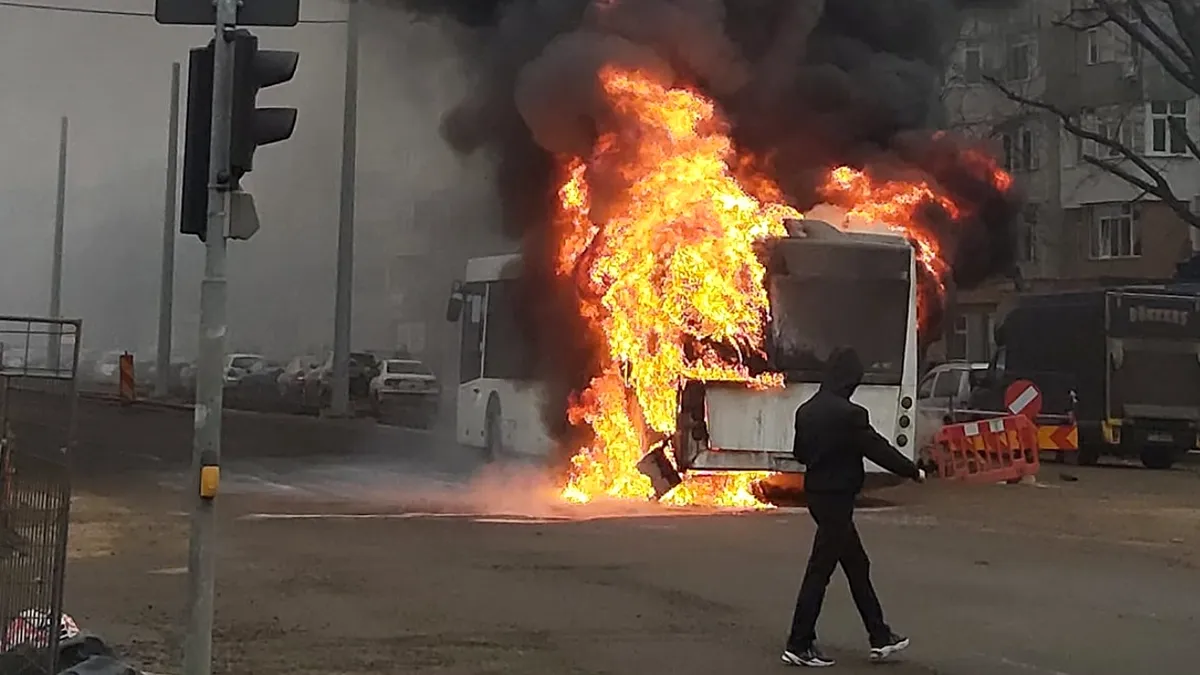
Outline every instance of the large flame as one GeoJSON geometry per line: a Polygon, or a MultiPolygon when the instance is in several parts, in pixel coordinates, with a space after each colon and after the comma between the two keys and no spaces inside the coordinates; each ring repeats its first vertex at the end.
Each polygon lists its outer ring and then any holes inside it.
{"type": "MultiPolygon", "coordinates": [[[[753,162],[738,156],[713,103],[693,90],[668,87],[641,73],[607,68],[599,79],[617,118],[613,131],[600,136],[591,156],[562,158],[563,178],[559,191],[557,274],[578,288],[582,315],[605,349],[598,373],[586,389],[571,397],[568,421],[591,429],[592,441],[575,454],[563,498],[582,503],[601,497],[652,499],[653,485],[635,466],[649,447],[669,439],[676,426],[678,388],[688,379],[743,381],[749,386],[779,386],[779,376],[751,377],[744,360],[762,354],[768,306],[763,267],[755,253],[755,243],[768,236],[785,236],[784,219],[802,215],[782,201],[778,187],[766,177],[749,169],[753,162]],[[594,212],[593,172],[606,178],[602,212],[594,212]]],[[[850,215],[883,223],[912,237],[923,265],[938,280],[948,271],[935,240],[911,225],[914,209],[932,199],[954,217],[958,207],[925,184],[875,183],[858,171],[843,167],[832,171],[826,193],[850,215]]],[[[762,507],[752,488],[766,473],[745,473],[691,474],[662,500],[666,503],[740,507],[762,507]]]]}

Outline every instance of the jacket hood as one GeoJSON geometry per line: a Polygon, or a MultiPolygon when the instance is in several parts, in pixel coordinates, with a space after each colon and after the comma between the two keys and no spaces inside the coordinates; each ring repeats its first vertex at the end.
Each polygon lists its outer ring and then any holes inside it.
{"type": "Polygon", "coordinates": [[[820,388],[843,398],[849,399],[861,382],[865,371],[857,353],[853,348],[845,347],[839,347],[832,351],[826,363],[826,368],[820,388]]]}

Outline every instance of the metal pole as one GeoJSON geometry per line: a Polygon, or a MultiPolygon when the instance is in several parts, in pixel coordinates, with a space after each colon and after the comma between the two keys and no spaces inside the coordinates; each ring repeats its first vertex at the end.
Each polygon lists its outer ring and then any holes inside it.
{"type": "Polygon", "coordinates": [[[233,63],[232,34],[236,21],[238,0],[216,0],[212,111],[205,274],[202,284],[192,477],[194,490],[189,551],[188,621],[184,647],[183,675],[210,675],[212,668],[212,640],[215,570],[215,498],[219,473],[221,424],[223,400],[223,369],[226,329],[226,252],[231,203],[230,149],[233,63]]]}
{"type": "Polygon", "coordinates": [[[351,332],[354,238],[357,114],[358,92],[359,0],[349,0],[347,20],[343,133],[343,151],[341,169],[341,189],[339,214],[332,386],[331,411],[334,416],[346,416],[349,412],[349,360],[351,345],[351,332]]]}
{"type": "Polygon", "coordinates": [[[172,64],[169,111],[168,146],[165,191],[158,327],[156,395],[160,397],[168,396],[170,387],[170,371],[172,344],[172,322],[177,194],[180,81],[181,65],[177,62],[172,64]]]}
{"type": "MultiPolygon", "coordinates": [[[[64,115],[61,120],[58,166],[55,224],[53,247],[52,274],[49,313],[50,318],[61,318],[61,298],[62,286],[67,164],[68,118],[64,115]]],[[[52,331],[47,350],[49,365],[56,373],[59,369],[61,349],[61,338],[58,331],[52,331]]]]}

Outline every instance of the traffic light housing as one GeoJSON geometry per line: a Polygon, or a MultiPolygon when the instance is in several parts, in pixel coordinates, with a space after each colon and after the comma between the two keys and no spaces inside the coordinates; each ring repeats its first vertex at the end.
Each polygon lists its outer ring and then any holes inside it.
{"type": "MultiPolygon", "coordinates": [[[[293,51],[258,50],[258,38],[243,28],[231,32],[233,64],[230,140],[230,190],[234,191],[234,219],[246,209],[253,210],[251,196],[240,194],[239,180],[253,168],[255,148],[289,139],[294,132],[297,116],[296,108],[256,107],[259,90],[290,81],[296,72],[299,54],[293,51]]],[[[190,49],[183,171],[180,204],[180,232],[197,236],[203,241],[206,237],[208,212],[208,188],[212,131],[212,99],[214,75],[214,47],[211,41],[207,46],[190,49]]],[[[257,224],[247,219],[242,220],[252,229],[257,229],[257,224]]]]}
{"type": "Polygon", "coordinates": [[[185,138],[182,184],[180,199],[180,231],[185,234],[194,234],[204,241],[206,232],[211,133],[211,123],[213,80],[213,47],[211,42],[207,46],[190,49],[186,111],[185,138]]]}
{"type": "Polygon", "coordinates": [[[296,75],[299,53],[292,51],[258,49],[258,38],[243,29],[234,33],[234,67],[231,142],[231,161],[232,177],[235,182],[253,169],[253,157],[257,147],[282,141],[291,137],[296,125],[297,109],[289,107],[257,107],[257,94],[263,89],[290,81],[296,75]]]}

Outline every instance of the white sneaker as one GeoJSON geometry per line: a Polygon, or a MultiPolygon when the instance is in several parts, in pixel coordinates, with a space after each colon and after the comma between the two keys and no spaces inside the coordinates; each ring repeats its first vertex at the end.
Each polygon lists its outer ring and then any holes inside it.
{"type": "Polygon", "coordinates": [[[808,667],[829,667],[834,666],[836,662],[832,659],[822,654],[819,649],[814,646],[799,652],[794,652],[790,650],[785,650],[781,656],[781,661],[788,665],[808,667]]]}
{"type": "Polygon", "coordinates": [[[872,645],[869,655],[869,660],[874,661],[881,661],[885,660],[891,656],[904,650],[909,646],[910,642],[908,638],[893,633],[889,637],[887,641],[882,644],[876,645],[872,645]]]}

